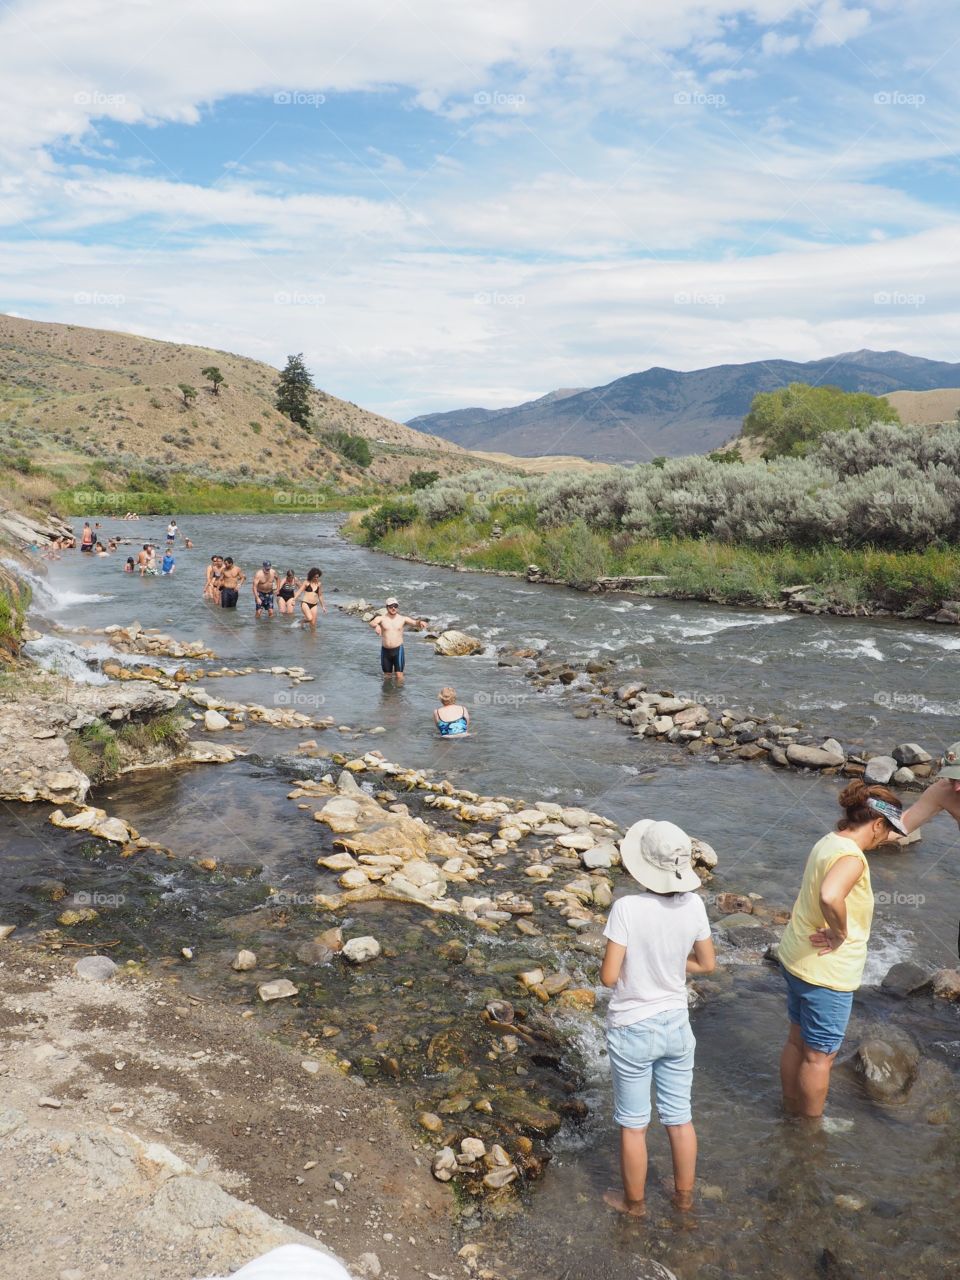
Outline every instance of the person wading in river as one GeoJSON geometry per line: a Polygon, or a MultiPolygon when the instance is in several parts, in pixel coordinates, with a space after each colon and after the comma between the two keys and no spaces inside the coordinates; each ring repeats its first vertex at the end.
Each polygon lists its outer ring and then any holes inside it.
{"type": "Polygon", "coordinates": [[[207,567],[203,594],[204,598],[210,599],[214,604],[219,605],[220,601],[220,588],[222,580],[223,562],[223,556],[213,554],[207,567]]]}
{"type": "Polygon", "coordinates": [[[832,1066],[845,1034],[855,992],[861,984],[874,908],[874,898],[866,852],[891,841],[892,833],[907,834],[900,801],[889,788],[855,780],[838,797],[844,814],[836,829],[816,843],[808,856],[801,887],[779,947],[779,956],[787,986],[788,1037],[782,1051],[780,1069],[784,1108],[788,1114],[813,1119],[822,1116],[829,1088],[832,1066]]]}
{"type": "Polygon", "coordinates": [[[381,638],[381,670],[383,675],[388,678],[392,677],[397,684],[403,683],[404,677],[405,658],[403,642],[405,625],[409,625],[423,631],[427,625],[425,621],[399,614],[399,605],[396,597],[389,597],[385,602],[386,614],[377,616],[370,624],[381,638]]]}
{"type": "Polygon", "coordinates": [[[304,624],[316,628],[318,609],[327,612],[323,595],[322,578],[322,571],[315,567],[308,571],[306,579],[295,592],[290,601],[292,613],[294,603],[302,596],[300,603],[304,624]]]}
{"type": "Polygon", "coordinates": [[[238,602],[240,588],[246,579],[246,575],[240,567],[229,556],[225,558],[222,571],[220,591],[220,604],[222,608],[235,609],[238,602]]]}
{"type": "Polygon", "coordinates": [[[255,604],[255,617],[259,619],[264,611],[270,619],[274,616],[274,609],[275,595],[278,585],[277,575],[270,561],[264,561],[261,568],[255,573],[252,584],[253,596],[255,604]]]}
{"type": "Polygon", "coordinates": [[[614,988],[607,1016],[607,1044],[613,1082],[616,1122],[620,1127],[620,1156],[623,1192],[607,1191],[603,1200],[621,1213],[644,1216],[647,1167],[646,1131],[651,1117],[651,1080],[655,1083],[658,1114],[668,1134],[673,1162],[675,1207],[684,1211],[692,1208],[698,1145],[691,1115],[691,1092],[696,1041],[689,1023],[686,975],[712,973],[716,960],[705,903],[695,893],[702,885],[693,867],[691,838],[672,823],[645,819],[631,826],[620,845],[623,867],[648,892],[621,897],[613,905],[603,934],[608,940],[599,976],[603,985],[614,988]]]}

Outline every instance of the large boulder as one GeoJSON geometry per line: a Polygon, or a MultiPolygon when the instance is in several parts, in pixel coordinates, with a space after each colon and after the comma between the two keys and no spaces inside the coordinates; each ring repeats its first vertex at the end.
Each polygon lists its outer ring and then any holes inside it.
{"type": "Polygon", "coordinates": [[[789,763],[799,767],[814,769],[837,768],[844,764],[845,758],[842,752],[798,744],[790,744],[786,749],[786,757],[789,763]]]}
{"type": "Polygon", "coordinates": [[[868,1094],[876,1101],[889,1102],[901,1100],[909,1091],[915,1079],[920,1061],[920,1049],[906,1033],[891,1026],[885,1026],[870,1033],[860,1042],[854,1057],[855,1068],[862,1077],[868,1094]]]}
{"type": "Polygon", "coordinates": [[[932,756],[917,743],[902,743],[895,747],[892,754],[897,763],[901,766],[910,766],[932,762],[932,756]]]}
{"type": "Polygon", "coordinates": [[[931,975],[919,966],[910,962],[901,962],[892,966],[882,980],[881,988],[884,992],[897,998],[902,999],[930,985],[931,975]]]}
{"type": "Polygon", "coordinates": [[[449,630],[440,634],[435,641],[435,653],[441,656],[467,656],[482,653],[484,648],[483,643],[479,639],[464,632],[456,630],[449,630]]]}
{"type": "Polygon", "coordinates": [[[890,782],[897,770],[898,766],[897,761],[891,756],[875,756],[868,761],[864,774],[864,781],[869,785],[886,785],[890,782]]]}

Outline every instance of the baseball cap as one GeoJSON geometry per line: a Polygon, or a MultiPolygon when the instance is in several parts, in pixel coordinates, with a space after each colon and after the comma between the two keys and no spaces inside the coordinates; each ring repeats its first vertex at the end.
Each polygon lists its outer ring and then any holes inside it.
{"type": "Polygon", "coordinates": [[[396,597],[391,596],[386,599],[385,604],[387,607],[392,606],[398,606],[399,602],[396,597]]]}
{"type": "Polygon", "coordinates": [[[620,845],[622,864],[631,876],[644,887],[658,893],[666,893],[690,891],[701,888],[701,882],[692,864],[692,840],[682,829],[670,822],[645,819],[634,824],[626,833],[620,845]]]}
{"type": "Polygon", "coordinates": [[[945,752],[940,763],[939,776],[960,780],[960,741],[953,743],[945,752]]]}
{"type": "Polygon", "coordinates": [[[262,569],[270,569],[272,566],[272,562],[266,560],[262,562],[262,569]]]}

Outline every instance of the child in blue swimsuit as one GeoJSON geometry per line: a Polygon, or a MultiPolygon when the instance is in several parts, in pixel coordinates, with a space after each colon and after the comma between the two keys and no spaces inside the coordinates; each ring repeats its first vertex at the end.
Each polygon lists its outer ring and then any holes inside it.
{"type": "Polygon", "coordinates": [[[439,695],[441,704],[434,712],[434,720],[442,737],[467,735],[469,731],[469,713],[467,709],[456,702],[456,690],[450,687],[442,688],[439,695]]]}

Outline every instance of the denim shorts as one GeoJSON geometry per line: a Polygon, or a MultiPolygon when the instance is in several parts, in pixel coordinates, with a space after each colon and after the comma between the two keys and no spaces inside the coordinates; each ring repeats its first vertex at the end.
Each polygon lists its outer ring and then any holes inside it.
{"type": "Polygon", "coordinates": [[[797,977],[784,968],[783,972],[787,987],[787,1005],[790,1022],[799,1026],[802,1039],[812,1049],[827,1054],[835,1053],[842,1044],[852,1009],[853,992],[843,992],[815,985],[797,977]]]}
{"type": "Polygon", "coordinates": [[[626,1128],[646,1128],[651,1118],[651,1080],[655,1083],[657,1112],[663,1125],[679,1125],[691,1121],[691,1091],[696,1041],[689,1023],[688,1010],[684,1009],[669,1010],[624,1027],[610,1027],[607,1032],[607,1046],[612,1071],[616,1124],[626,1128]]]}

